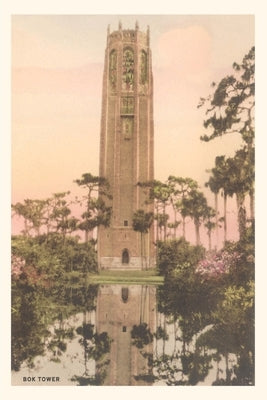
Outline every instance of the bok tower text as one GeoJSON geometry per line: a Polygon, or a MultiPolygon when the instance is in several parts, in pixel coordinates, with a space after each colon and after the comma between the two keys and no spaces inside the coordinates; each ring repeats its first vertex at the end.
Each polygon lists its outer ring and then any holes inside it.
{"type": "Polygon", "coordinates": [[[149,42],[149,29],[145,33],[140,31],[137,23],[134,30],[124,30],[119,23],[119,30],[110,33],[108,28],[103,79],[100,151],[100,176],[106,178],[110,184],[112,199],[106,202],[112,206],[112,216],[111,223],[109,228],[100,227],[98,238],[98,260],[100,269],[139,269],[143,266],[152,267],[154,263],[153,225],[143,237],[144,241],[141,247],[140,233],[133,230],[132,223],[134,213],[141,208],[146,212],[153,211],[153,206],[148,201],[148,194],[138,183],[154,180],[153,153],[154,146],[153,139],[153,89],[151,59],[151,54],[149,42]]]}

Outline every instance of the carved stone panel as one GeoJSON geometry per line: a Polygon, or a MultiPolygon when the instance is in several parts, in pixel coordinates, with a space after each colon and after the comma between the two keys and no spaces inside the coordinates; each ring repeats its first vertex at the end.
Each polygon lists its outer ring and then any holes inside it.
{"type": "Polygon", "coordinates": [[[133,134],[134,125],[134,121],[133,117],[122,117],[121,119],[122,129],[121,129],[124,139],[131,139],[131,138],[133,134]]]}
{"type": "Polygon", "coordinates": [[[124,115],[130,114],[134,114],[134,97],[123,97],[121,100],[121,114],[124,115]]]}
{"type": "Polygon", "coordinates": [[[133,91],[134,87],[134,53],[132,49],[128,48],[125,48],[123,52],[122,74],[122,89],[125,90],[129,91],[133,91]]]}

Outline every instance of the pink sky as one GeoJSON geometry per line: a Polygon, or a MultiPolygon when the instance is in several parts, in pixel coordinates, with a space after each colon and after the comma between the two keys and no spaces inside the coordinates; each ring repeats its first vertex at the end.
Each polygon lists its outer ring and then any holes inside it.
{"type": "Polygon", "coordinates": [[[202,188],[208,179],[206,170],[213,167],[216,155],[233,155],[241,143],[236,135],[204,144],[198,138],[205,133],[203,126],[204,110],[197,108],[199,98],[209,94],[211,81],[217,82],[230,72],[233,61],[240,62],[254,43],[254,18],[250,16],[132,16],[20,16],[12,17],[12,203],[22,201],[26,198],[45,198],[56,192],[70,190],[75,195],[76,185],[72,182],[85,172],[98,173],[102,78],[107,25],[111,24],[111,31],[116,30],[120,19],[124,29],[134,29],[137,19],[141,30],[146,30],[150,25],[154,88],[155,160],[155,179],[165,180],[169,175],[188,176],[197,180],[202,188]]]}

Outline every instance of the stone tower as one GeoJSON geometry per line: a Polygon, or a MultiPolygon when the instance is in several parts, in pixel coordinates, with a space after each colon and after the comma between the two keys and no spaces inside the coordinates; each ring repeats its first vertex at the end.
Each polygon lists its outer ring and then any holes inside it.
{"type": "Polygon", "coordinates": [[[140,32],[137,22],[134,30],[124,30],[120,23],[118,30],[110,33],[108,27],[103,80],[100,151],[100,176],[107,178],[111,188],[112,200],[107,200],[112,207],[112,220],[109,228],[100,227],[98,238],[98,261],[100,269],[140,269],[145,266],[151,268],[154,264],[153,225],[148,233],[144,235],[145,244],[141,247],[140,233],[133,230],[132,225],[133,213],[140,208],[147,212],[154,210],[152,204],[147,204],[148,194],[137,183],[154,180],[154,161],[153,102],[153,89],[149,27],[146,32],[140,32]]]}

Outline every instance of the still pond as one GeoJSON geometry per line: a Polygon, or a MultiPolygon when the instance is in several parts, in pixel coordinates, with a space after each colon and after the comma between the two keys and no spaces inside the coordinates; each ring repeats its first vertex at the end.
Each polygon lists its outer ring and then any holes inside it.
{"type": "MultiPolygon", "coordinates": [[[[189,307],[182,296],[167,285],[140,285],[98,284],[100,285],[68,286],[57,285],[47,288],[28,286],[17,286],[13,292],[12,325],[12,385],[131,385],[253,385],[253,368],[251,364],[251,339],[249,331],[231,334],[231,328],[218,329],[210,317],[210,312],[203,307],[189,307]]],[[[194,295],[194,303],[198,304],[198,300],[194,295]]]]}

